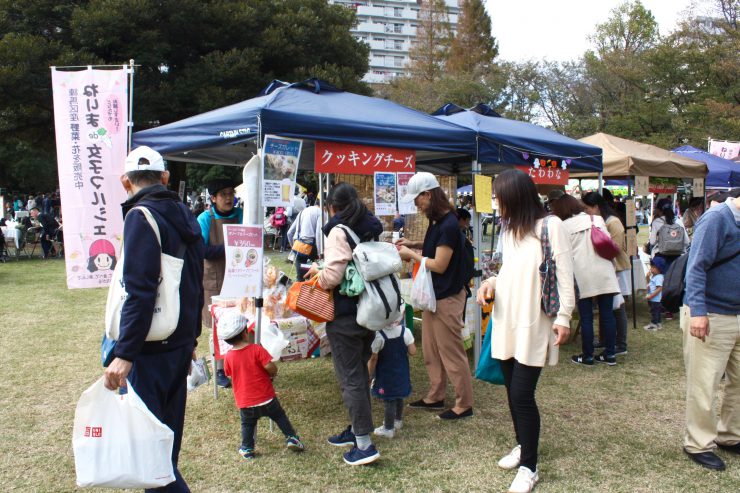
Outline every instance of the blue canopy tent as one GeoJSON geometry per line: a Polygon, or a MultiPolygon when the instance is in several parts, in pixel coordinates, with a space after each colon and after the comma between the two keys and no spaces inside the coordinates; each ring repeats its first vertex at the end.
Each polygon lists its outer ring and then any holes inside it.
{"type": "Polygon", "coordinates": [[[711,189],[740,187],[740,164],[734,162],[734,161],[722,158],[689,145],[675,148],[671,151],[692,159],[703,162],[708,166],[708,173],[706,177],[705,188],[711,189]]]}
{"type": "Polygon", "coordinates": [[[472,130],[430,116],[387,100],[345,92],[321,80],[311,79],[303,82],[291,84],[274,81],[257,97],[162,126],[137,132],[133,136],[133,147],[146,145],[160,151],[168,160],[227,165],[243,165],[256,152],[257,142],[266,134],[305,139],[300,160],[301,168],[313,169],[314,141],[319,140],[367,145],[413,149],[417,151],[417,163],[438,163],[421,168],[440,173],[458,172],[467,167],[476,154],[476,135],[472,130]]]}
{"type": "Polygon", "coordinates": [[[602,152],[601,148],[587,144],[534,124],[507,119],[502,117],[486,105],[480,104],[473,108],[467,110],[453,104],[446,104],[432,114],[442,120],[466,127],[476,132],[479,138],[477,155],[480,163],[486,165],[510,166],[515,165],[531,166],[533,159],[542,157],[566,161],[567,169],[598,172],[602,171],[602,152]]]}

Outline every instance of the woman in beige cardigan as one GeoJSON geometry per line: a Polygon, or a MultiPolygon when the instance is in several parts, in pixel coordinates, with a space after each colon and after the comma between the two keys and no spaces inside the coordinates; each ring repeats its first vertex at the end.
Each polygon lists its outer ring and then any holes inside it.
{"type": "Polygon", "coordinates": [[[553,365],[558,361],[558,346],[567,340],[570,332],[569,323],[575,303],[571,250],[567,235],[562,223],[557,217],[547,217],[533,182],[527,174],[517,170],[506,170],[495,179],[494,188],[504,229],[501,239],[503,261],[499,275],[483,281],[477,293],[478,304],[494,299],[491,356],[500,360],[511,414],[518,445],[498,462],[499,467],[506,469],[520,468],[510,488],[509,492],[529,492],[538,480],[537,465],[540,419],[535,397],[535,389],[541,372],[546,363],[553,365]],[[544,220],[546,220],[553,258],[556,264],[557,286],[560,299],[560,307],[555,318],[548,317],[541,308],[542,289],[539,268],[544,259],[540,238],[544,220]]]}
{"type": "MultiPolygon", "coordinates": [[[[589,192],[582,197],[586,213],[592,215],[600,215],[604,220],[610,237],[620,248],[618,255],[612,262],[616,273],[621,295],[619,304],[614,303],[617,307],[613,310],[616,321],[616,337],[615,356],[627,354],[627,316],[624,296],[631,295],[630,262],[628,252],[624,225],[602,195],[597,192],[589,192]]],[[[600,332],[599,346],[604,347],[604,338],[600,332]]]]}
{"type": "Polygon", "coordinates": [[[566,193],[562,196],[549,202],[550,207],[554,214],[562,220],[569,237],[573,258],[573,268],[577,288],[578,308],[581,321],[582,341],[582,354],[573,356],[572,362],[590,367],[596,362],[606,363],[610,366],[616,365],[615,349],[616,323],[613,311],[613,296],[620,291],[612,263],[596,253],[591,238],[591,231],[594,226],[607,233],[607,228],[601,216],[592,216],[584,213],[582,203],[566,193]],[[594,358],[593,345],[594,329],[593,312],[594,304],[598,304],[599,310],[600,326],[605,338],[605,350],[594,358]]]}

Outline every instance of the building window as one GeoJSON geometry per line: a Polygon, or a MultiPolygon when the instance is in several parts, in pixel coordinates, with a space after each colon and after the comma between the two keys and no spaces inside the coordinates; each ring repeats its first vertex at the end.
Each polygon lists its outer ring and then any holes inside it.
{"type": "Polygon", "coordinates": [[[394,25],[392,24],[385,24],[385,32],[388,33],[393,33],[394,31],[394,25]]]}
{"type": "Polygon", "coordinates": [[[394,49],[397,50],[402,50],[403,48],[403,42],[400,40],[394,40],[394,49]]]}
{"type": "Polygon", "coordinates": [[[394,28],[393,31],[395,33],[402,33],[403,24],[394,24],[393,27],[394,28]]]}
{"type": "Polygon", "coordinates": [[[399,7],[394,7],[394,16],[397,17],[402,17],[402,15],[403,9],[399,7]]]}
{"type": "Polygon", "coordinates": [[[394,57],[394,66],[397,67],[403,67],[403,63],[404,59],[403,57],[394,57]]]}

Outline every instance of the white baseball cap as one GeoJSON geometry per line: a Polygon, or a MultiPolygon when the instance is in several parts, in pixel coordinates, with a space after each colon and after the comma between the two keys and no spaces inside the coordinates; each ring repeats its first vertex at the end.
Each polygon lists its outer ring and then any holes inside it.
{"type": "Polygon", "coordinates": [[[239,311],[238,308],[227,310],[218,320],[217,327],[218,339],[227,340],[239,334],[248,327],[250,323],[246,316],[239,311]]]}
{"type": "Polygon", "coordinates": [[[436,178],[433,174],[426,172],[418,172],[409,180],[406,193],[401,199],[402,202],[409,203],[414,201],[414,200],[420,193],[431,190],[440,186],[436,178]]]}
{"type": "Polygon", "coordinates": [[[129,153],[125,160],[124,173],[135,171],[165,171],[164,161],[160,153],[147,146],[140,146],[129,153]]]}

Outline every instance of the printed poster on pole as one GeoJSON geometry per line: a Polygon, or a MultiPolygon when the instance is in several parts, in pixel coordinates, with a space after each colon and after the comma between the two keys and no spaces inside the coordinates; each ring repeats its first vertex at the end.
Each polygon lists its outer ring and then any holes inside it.
{"type": "Polygon", "coordinates": [[[104,70],[89,68],[84,70],[66,71],[51,67],[57,158],[62,210],[64,214],[64,242],[67,285],[69,289],[105,287],[109,285],[116,262],[121,256],[123,224],[120,204],[126,200],[126,193],[120,182],[127,153],[128,121],[128,69],[104,70]]]}
{"type": "Polygon", "coordinates": [[[383,216],[394,215],[396,210],[397,189],[396,184],[396,173],[376,172],[374,175],[374,194],[375,216],[383,216]]]}
{"type": "Polygon", "coordinates": [[[263,175],[263,207],[291,207],[294,191],[302,144],[302,140],[280,137],[273,135],[265,135],[262,157],[263,175]]]}
{"type": "Polygon", "coordinates": [[[416,174],[412,172],[397,172],[397,188],[398,210],[401,215],[415,214],[417,213],[417,209],[413,202],[414,201],[408,203],[401,200],[406,193],[410,179],[416,174]]]}
{"type": "Polygon", "coordinates": [[[228,298],[255,297],[260,294],[260,281],[262,277],[263,259],[263,227],[256,225],[240,225],[228,224],[223,226],[224,230],[226,267],[224,280],[221,291],[220,296],[228,298]]]}

